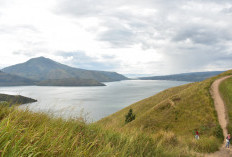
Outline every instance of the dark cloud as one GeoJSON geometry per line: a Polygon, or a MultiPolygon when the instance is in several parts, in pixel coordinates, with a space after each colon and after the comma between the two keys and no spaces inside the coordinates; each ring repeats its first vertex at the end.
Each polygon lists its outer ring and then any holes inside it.
{"type": "Polygon", "coordinates": [[[231,7],[225,8],[222,10],[222,12],[228,14],[232,14],[232,5],[231,7]]]}
{"type": "Polygon", "coordinates": [[[209,27],[203,26],[190,26],[178,31],[177,32],[173,39],[175,41],[179,41],[190,40],[195,43],[200,44],[211,45],[216,44],[219,42],[228,41],[232,40],[232,32],[231,32],[226,29],[218,28],[214,28],[213,26],[209,27]]]}

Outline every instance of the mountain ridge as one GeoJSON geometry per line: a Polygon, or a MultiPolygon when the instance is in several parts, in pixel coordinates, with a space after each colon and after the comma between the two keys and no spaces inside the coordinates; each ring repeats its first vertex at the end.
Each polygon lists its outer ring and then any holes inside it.
{"type": "Polygon", "coordinates": [[[198,72],[184,73],[168,75],[158,76],[143,77],[139,77],[140,80],[165,80],[180,81],[197,82],[202,81],[206,79],[217,75],[225,71],[207,71],[205,72],[198,72]]]}
{"type": "Polygon", "coordinates": [[[115,72],[100,71],[90,70],[81,69],[72,67],[59,63],[48,58],[43,57],[39,57],[37,58],[33,58],[23,63],[18,64],[7,67],[2,69],[3,72],[16,75],[34,80],[38,81],[56,79],[76,78],[83,79],[91,79],[95,80],[99,82],[107,82],[116,81],[127,80],[128,78],[122,75],[115,72]]]}

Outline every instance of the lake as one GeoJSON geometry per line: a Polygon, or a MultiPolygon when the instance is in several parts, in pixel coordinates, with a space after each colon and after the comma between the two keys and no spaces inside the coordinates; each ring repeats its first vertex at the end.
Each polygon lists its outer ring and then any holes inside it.
{"type": "Polygon", "coordinates": [[[185,84],[189,82],[177,81],[149,80],[127,80],[124,81],[105,83],[108,86],[94,87],[63,87],[29,86],[5,87],[0,87],[0,93],[16,95],[17,94],[33,98],[39,101],[38,102],[25,105],[22,105],[22,107],[28,107],[30,110],[38,112],[44,112],[52,114],[55,116],[61,116],[65,118],[73,117],[72,118],[81,116],[86,118],[88,122],[96,121],[111,114],[120,110],[136,102],[153,95],[168,88],[185,84]]]}

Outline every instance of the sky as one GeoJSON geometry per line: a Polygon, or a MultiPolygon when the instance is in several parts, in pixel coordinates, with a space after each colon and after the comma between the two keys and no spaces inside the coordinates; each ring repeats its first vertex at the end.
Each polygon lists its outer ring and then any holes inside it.
{"type": "Polygon", "coordinates": [[[119,0],[0,0],[0,69],[12,65],[23,62],[36,57],[43,56],[73,67],[95,70],[115,71],[124,74],[155,75],[161,75],[179,73],[205,71],[227,70],[232,68],[232,0],[119,0]]]}

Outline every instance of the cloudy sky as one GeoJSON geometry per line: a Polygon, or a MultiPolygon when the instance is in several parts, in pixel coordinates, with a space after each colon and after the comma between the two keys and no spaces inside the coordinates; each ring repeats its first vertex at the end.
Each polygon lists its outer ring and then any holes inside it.
{"type": "Polygon", "coordinates": [[[88,69],[114,71],[124,74],[134,74],[157,75],[199,71],[223,70],[232,69],[232,0],[119,0],[0,0],[0,69],[13,64],[20,63],[32,58],[40,56],[44,56],[74,67],[88,69]]]}

